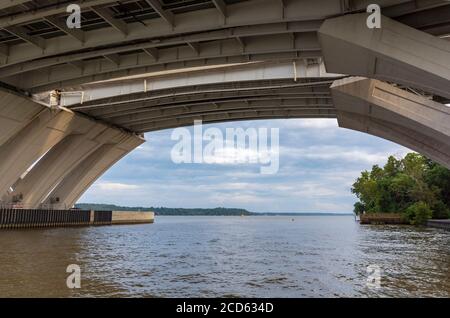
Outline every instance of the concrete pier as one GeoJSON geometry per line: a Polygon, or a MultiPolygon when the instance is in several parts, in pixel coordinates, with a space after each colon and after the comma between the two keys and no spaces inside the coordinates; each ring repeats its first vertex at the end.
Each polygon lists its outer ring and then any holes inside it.
{"type": "Polygon", "coordinates": [[[130,224],[149,223],[153,223],[154,221],[154,213],[152,212],[144,212],[124,211],[112,211],[111,220],[111,224],[130,224]]]}
{"type": "Polygon", "coordinates": [[[152,212],[107,211],[71,210],[35,209],[18,209],[0,208],[0,229],[32,228],[51,227],[86,226],[111,225],[114,224],[131,224],[154,223],[154,212],[152,212]]]}

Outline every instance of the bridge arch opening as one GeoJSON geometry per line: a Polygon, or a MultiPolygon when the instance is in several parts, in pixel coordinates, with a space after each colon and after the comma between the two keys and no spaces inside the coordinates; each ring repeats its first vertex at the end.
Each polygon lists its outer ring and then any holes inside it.
{"type": "MultiPolygon", "coordinates": [[[[279,170],[272,174],[261,174],[261,162],[239,162],[240,152],[222,152],[218,162],[182,163],[174,163],[171,158],[172,149],[178,141],[171,138],[172,129],[148,133],[146,137],[150,142],[142,145],[109,171],[80,198],[79,202],[108,202],[126,205],[136,203],[141,206],[205,207],[227,206],[265,212],[290,212],[294,211],[311,212],[350,212],[355,199],[349,189],[362,170],[369,169],[375,164],[383,164],[389,155],[404,156],[409,150],[390,142],[361,133],[339,128],[335,119],[281,119],[275,120],[240,121],[204,125],[204,131],[211,127],[219,129],[225,134],[226,128],[257,128],[280,128],[279,170]],[[235,160],[229,160],[231,156],[236,156],[235,160]]],[[[194,127],[186,127],[193,134],[194,127]]],[[[210,140],[204,140],[204,147],[208,144],[210,140]]],[[[250,154],[244,150],[244,156],[250,154]]]]}

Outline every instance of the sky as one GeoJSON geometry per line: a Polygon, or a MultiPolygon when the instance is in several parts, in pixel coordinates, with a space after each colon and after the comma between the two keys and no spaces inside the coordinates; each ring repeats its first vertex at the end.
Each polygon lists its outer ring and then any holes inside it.
{"type": "MultiPolygon", "coordinates": [[[[383,165],[390,154],[401,158],[411,150],[385,140],[362,133],[337,127],[337,119],[283,119],[230,122],[203,126],[203,132],[209,127],[219,128],[225,136],[227,128],[268,128],[278,128],[279,136],[279,149],[264,155],[279,155],[279,170],[272,174],[261,174],[261,163],[237,162],[233,161],[233,156],[242,156],[247,151],[223,151],[216,154],[217,163],[174,163],[171,156],[172,151],[179,141],[171,138],[173,129],[147,133],[145,136],[147,141],[109,169],[80,199],[79,203],[104,203],[128,206],[195,208],[210,208],[219,207],[242,208],[255,212],[329,212],[342,213],[351,212],[357,199],[350,191],[352,184],[363,170],[370,169],[374,164],[383,165]]],[[[192,132],[193,128],[188,126],[188,131],[192,132]]],[[[203,146],[209,143],[205,140],[203,146]]]]}

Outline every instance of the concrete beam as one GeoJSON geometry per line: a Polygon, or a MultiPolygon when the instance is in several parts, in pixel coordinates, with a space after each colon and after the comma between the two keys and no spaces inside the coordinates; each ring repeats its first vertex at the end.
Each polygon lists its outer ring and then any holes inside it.
{"type": "Polygon", "coordinates": [[[23,4],[29,1],[30,0],[4,0],[0,1],[0,9],[4,9],[15,6],[23,4]]]}
{"type": "MultiPolygon", "coordinates": [[[[239,44],[231,39],[199,43],[197,54],[188,46],[159,49],[157,59],[141,51],[139,53],[129,54],[118,57],[115,64],[108,60],[102,59],[83,61],[82,72],[66,64],[57,65],[46,69],[46,76],[42,76],[44,70],[39,70],[20,74],[16,76],[3,79],[9,84],[28,90],[43,90],[48,87],[59,88],[66,83],[80,79],[79,83],[85,83],[107,74],[108,79],[114,78],[114,74],[126,73],[133,69],[142,68],[143,66],[162,65],[169,63],[176,63],[180,64],[189,61],[202,59],[225,58],[235,56],[242,56],[243,52],[239,44]]],[[[256,36],[258,37],[247,38],[245,56],[248,61],[248,55],[262,56],[260,55],[276,52],[277,58],[282,58],[282,54],[287,52],[304,53],[312,57],[320,57],[320,46],[315,33],[300,33],[295,35],[293,42],[291,35],[287,34],[256,36]]]]}
{"type": "Polygon", "coordinates": [[[337,110],[339,126],[367,132],[388,139],[417,151],[450,168],[450,108],[421,96],[416,95],[383,82],[376,80],[361,78],[347,78],[333,82],[331,89],[334,104],[337,110]]]}
{"type": "MultiPolygon", "coordinates": [[[[4,44],[0,44],[0,57],[4,58],[9,56],[9,46],[4,44]]],[[[1,59],[0,62],[1,63],[3,63],[1,59]]]]}
{"type": "Polygon", "coordinates": [[[81,43],[84,43],[84,33],[82,30],[78,29],[69,29],[66,24],[66,23],[62,21],[57,17],[53,16],[49,16],[44,19],[53,25],[60,30],[69,35],[73,38],[81,43]]]}
{"type": "Polygon", "coordinates": [[[235,99],[228,101],[211,101],[202,103],[182,104],[177,107],[172,107],[148,109],[146,112],[140,112],[135,115],[126,115],[114,118],[114,122],[124,127],[129,127],[132,129],[137,125],[153,122],[166,119],[174,119],[189,115],[196,114],[205,115],[212,112],[230,112],[232,111],[254,109],[255,111],[262,110],[266,108],[293,109],[334,109],[331,98],[310,98],[306,97],[296,98],[283,97],[277,98],[269,97],[267,98],[247,98],[235,99]]]}
{"type": "MultiPolygon", "coordinates": [[[[128,36],[124,37],[122,33],[112,32],[113,27],[107,27],[86,31],[83,37],[84,42],[74,41],[71,35],[59,36],[52,38],[46,39],[46,49],[42,50],[29,43],[22,43],[11,46],[8,59],[0,60],[0,67],[8,67],[20,64],[19,70],[34,67],[27,64],[35,60],[50,57],[63,60],[72,52],[86,51],[77,54],[88,54],[100,56],[106,52],[96,53],[97,50],[121,50],[128,46],[125,41],[148,43],[162,41],[171,37],[189,34],[203,34],[209,31],[227,28],[231,31],[239,27],[254,27],[261,28],[261,24],[285,23],[288,28],[291,23],[303,22],[308,23],[316,22],[331,16],[336,16],[345,12],[342,6],[343,0],[331,0],[318,6],[315,0],[295,1],[281,1],[285,4],[281,6],[279,1],[267,0],[252,0],[239,3],[227,4],[227,18],[223,19],[221,11],[216,8],[190,11],[176,14],[177,25],[171,28],[163,19],[151,19],[143,21],[143,23],[133,22],[127,24],[128,36]]],[[[58,3],[9,16],[0,19],[0,29],[38,21],[47,17],[56,16],[65,12],[66,5],[58,3]]],[[[400,0],[378,1],[385,13],[393,17],[448,4],[445,0],[410,1],[400,0]]],[[[86,0],[78,4],[84,9],[93,6],[102,6],[116,2],[111,0],[86,0]]],[[[352,10],[360,10],[365,8],[367,1],[352,1],[352,10]]]]}
{"type": "Polygon", "coordinates": [[[149,4],[151,8],[167,22],[170,26],[174,26],[174,16],[172,12],[163,9],[161,4],[159,0],[145,0],[147,4],[149,4]]]}
{"type": "Polygon", "coordinates": [[[120,123],[125,125],[137,121],[143,121],[154,118],[175,115],[180,115],[189,111],[198,111],[198,112],[211,110],[212,105],[215,109],[220,107],[224,109],[236,107],[247,107],[251,105],[255,107],[263,107],[269,105],[291,105],[315,107],[333,107],[330,95],[276,95],[273,94],[269,95],[247,96],[239,96],[228,99],[206,99],[202,101],[192,101],[194,102],[168,104],[159,106],[149,106],[137,108],[133,110],[116,112],[106,117],[111,120],[120,125],[120,123]]]}
{"type": "Polygon", "coordinates": [[[321,56],[321,51],[292,51],[290,52],[268,53],[245,55],[239,55],[216,57],[209,58],[203,57],[181,61],[165,63],[159,63],[147,66],[136,67],[93,75],[84,76],[36,87],[27,91],[31,93],[38,93],[51,90],[58,88],[65,89],[76,87],[101,81],[107,81],[111,79],[119,79],[125,77],[130,77],[141,76],[145,74],[191,69],[201,67],[208,67],[224,65],[230,65],[254,62],[275,62],[290,61],[301,58],[315,59],[321,56]]]}
{"type": "Polygon", "coordinates": [[[12,65],[0,67],[0,77],[6,77],[29,71],[45,68],[50,66],[73,61],[78,61],[104,55],[121,53],[129,51],[135,51],[139,49],[145,50],[148,49],[146,52],[156,60],[158,59],[157,49],[162,47],[178,45],[181,46],[188,42],[200,42],[213,41],[230,38],[237,36],[246,37],[273,34],[316,32],[322,23],[321,19],[311,21],[303,21],[284,23],[275,23],[261,24],[249,26],[235,26],[228,28],[168,38],[160,39],[157,41],[147,41],[140,43],[136,43],[125,45],[110,46],[82,52],[68,53],[64,55],[54,56],[12,65]]]}
{"type": "Polygon", "coordinates": [[[230,111],[223,112],[219,111],[214,113],[204,114],[197,114],[162,120],[144,124],[135,127],[137,132],[148,132],[166,129],[193,125],[195,120],[202,120],[204,124],[209,123],[216,123],[233,121],[250,120],[275,119],[302,118],[336,118],[336,109],[288,109],[272,108],[270,109],[259,110],[253,109],[230,111]]]}
{"type": "Polygon", "coordinates": [[[139,102],[124,103],[119,105],[112,105],[112,107],[102,107],[91,109],[81,110],[90,116],[101,118],[106,121],[115,121],[119,117],[124,116],[144,114],[153,110],[161,110],[179,107],[188,108],[192,105],[197,104],[199,105],[204,104],[220,103],[220,101],[227,99],[239,101],[266,98],[287,98],[285,99],[293,98],[330,99],[329,87],[323,86],[321,87],[305,87],[305,89],[297,88],[291,88],[279,90],[275,89],[271,90],[270,89],[245,93],[241,92],[208,92],[172,98],[161,98],[161,105],[158,104],[158,99],[139,102]]]}
{"type": "Polygon", "coordinates": [[[225,19],[227,16],[227,10],[226,3],[222,0],[212,0],[213,3],[218,10],[222,15],[225,19]]]}
{"type": "Polygon", "coordinates": [[[126,37],[128,33],[128,28],[126,23],[121,20],[117,19],[114,18],[111,12],[108,8],[100,6],[94,6],[90,8],[99,16],[103,19],[115,29],[119,32],[124,36],[126,37]]]}
{"type": "Polygon", "coordinates": [[[100,83],[93,83],[67,89],[68,90],[82,91],[84,95],[83,103],[79,96],[69,95],[63,95],[62,100],[63,105],[72,109],[81,111],[112,107],[118,104],[154,100],[160,104],[164,104],[167,99],[202,93],[207,97],[214,99],[212,94],[216,93],[217,98],[240,92],[265,89],[269,89],[273,92],[278,89],[285,89],[289,87],[296,89],[296,93],[309,93],[315,90],[316,86],[326,86],[326,92],[334,79],[341,78],[343,75],[327,73],[324,64],[319,61],[315,64],[307,63],[302,58],[294,61],[271,63],[255,63],[239,64],[232,66],[213,67],[161,75],[152,75],[100,83]],[[297,82],[294,81],[297,75],[297,82]]]}
{"type": "Polygon", "coordinates": [[[344,16],[326,20],[319,30],[319,37],[326,67],[329,72],[362,76],[384,80],[422,89],[423,90],[443,97],[450,98],[450,42],[417,30],[383,16],[380,29],[369,29],[366,25],[367,13],[344,16]]]}
{"type": "MultiPolygon", "coordinates": [[[[111,32],[113,27],[85,31],[85,42],[81,43],[73,40],[71,36],[62,36],[46,40],[46,51],[38,50],[33,46],[25,44],[15,45],[10,48],[10,58],[2,67],[45,57],[65,54],[75,51],[104,46],[119,46],[125,44],[124,41],[140,41],[179,36],[187,34],[200,33],[227,28],[243,26],[255,26],[265,22],[270,23],[315,21],[340,13],[340,0],[334,0],[325,6],[318,6],[316,0],[307,0],[308,5],[297,1],[290,1],[286,9],[290,12],[289,16],[281,17],[278,2],[271,0],[251,0],[239,3],[228,6],[228,24],[225,26],[220,12],[215,8],[199,10],[177,14],[176,18],[177,24],[172,28],[162,19],[151,19],[143,21],[144,23],[133,23],[127,24],[127,37],[118,32],[111,32]]],[[[0,28],[4,22],[0,20],[0,28]]],[[[4,23],[8,26],[9,19],[4,23]]]]}
{"type": "Polygon", "coordinates": [[[121,141],[115,144],[107,144],[103,145],[85,159],[63,179],[47,198],[44,202],[45,205],[51,205],[55,208],[71,208],[81,196],[101,175],[118,161],[131,151],[144,142],[143,138],[133,135],[123,133],[121,141]]]}
{"type": "Polygon", "coordinates": [[[11,27],[5,28],[5,30],[21,39],[26,42],[27,42],[41,50],[44,51],[46,47],[45,40],[39,36],[35,36],[29,35],[23,27],[13,26],[11,27]]]}
{"type": "MultiPolygon", "coordinates": [[[[22,24],[24,24],[51,16],[53,16],[61,14],[65,14],[67,9],[68,4],[66,2],[50,4],[44,6],[40,8],[36,8],[10,16],[0,18],[0,28],[22,24]]],[[[77,3],[82,10],[94,6],[105,5],[116,2],[116,0],[85,0],[77,3]]],[[[9,6],[10,7],[26,2],[30,2],[30,0],[0,0],[0,9],[2,9],[9,6]]]]}

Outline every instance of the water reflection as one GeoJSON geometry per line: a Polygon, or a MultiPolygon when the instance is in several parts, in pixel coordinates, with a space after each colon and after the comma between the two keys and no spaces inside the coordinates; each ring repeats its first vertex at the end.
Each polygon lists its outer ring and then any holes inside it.
{"type": "Polygon", "coordinates": [[[361,226],[353,221],[352,217],[296,217],[294,221],[285,217],[159,217],[154,224],[142,225],[7,231],[0,231],[0,297],[63,297],[76,296],[130,297],[235,296],[260,297],[425,296],[450,296],[450,232],[432,229],[419,229],[401,226],[361,226]],[[66,287],[66,267],[72,263],[80,265],[82,272],[82,289],[72,291],[66,287]],[[372,263],[382,268],[382,288],[368,290],[366,267],[372,263]]]}

